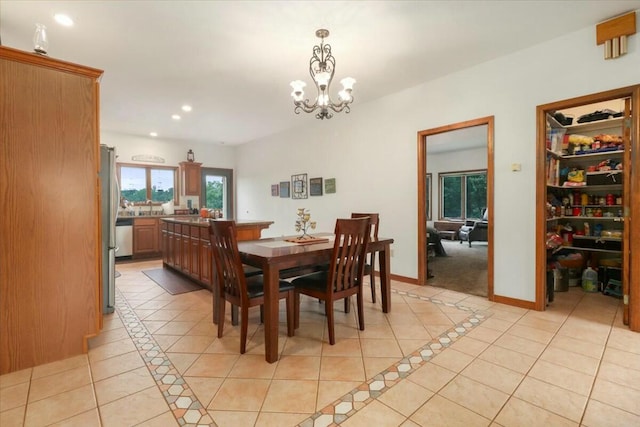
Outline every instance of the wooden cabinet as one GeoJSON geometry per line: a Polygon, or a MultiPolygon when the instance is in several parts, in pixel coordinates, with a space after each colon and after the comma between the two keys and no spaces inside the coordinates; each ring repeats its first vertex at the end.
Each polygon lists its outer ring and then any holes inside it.
{"type": "Polygon", "coordinates": [[[158,218],[135,218],[133,228],[133,258],[140,258],[157,256],[161,253],[160,244],[160,239],[161,231],[159,228],[158,218]]]}
{"type": "MultiPolygon", "coordinates": [[[[210,290],[213,282],[213,266],[212,251],[208,234],[208,220],[192,218],[185,219],[173,218],[163,218],[159,220],[163,223],[161,227],[162,235],[161,241],[164,241],[163,247],[167,247],[167,253],[163,253],[163,265],[167,268],[171,268],[189,277],[210,290]]],[[[238,235],[238,240],[255,240],[261,238],[261,230],[269,227],[272,221],[242,221],[237,223],[238,235]]]]}
{"type": "Polygon", "coordinates": [[[201,167],[202,163],[192,162],[180,162],[180,174],[182,185],[182,194],[189,196],[201,196],[201,167]]]}
{"type": "Polygon", "coordinates": [[[0,46],[0,171],[0,192],[3,202],[3,212],[0,216],[0,335],[0,375],[63,359],[86,352],[89,338],[98,334],[102,319],[99,205],[99,79],[103,71],[5,47],[0,46]]]}

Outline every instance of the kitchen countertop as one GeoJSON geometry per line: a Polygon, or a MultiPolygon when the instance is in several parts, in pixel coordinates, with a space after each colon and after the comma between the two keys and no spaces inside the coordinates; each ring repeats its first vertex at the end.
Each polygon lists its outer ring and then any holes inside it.
{"type": "MultiPolygon", "coordinates": [[[[160,218],[166,222],[171,222],[175,223],[193,225],[203,227],[207,227],[209,223],[210,218],[202,218],[196,215],[186,216],[183,215],[179,216],[164,216],[160,218]]],[[[255,220],[236,220],[236,224],[238,228],[256,226],[261,226],[265,228],[273,224],[273,221],[255,220]]]]}

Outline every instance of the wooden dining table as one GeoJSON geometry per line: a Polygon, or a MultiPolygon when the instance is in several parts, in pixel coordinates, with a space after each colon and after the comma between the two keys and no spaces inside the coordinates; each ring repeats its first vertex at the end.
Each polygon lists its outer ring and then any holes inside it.
{"type": "MultiPolygon", "coordinates": [[[[334,235],[330,233],[317,233],[312,236],[329,239],[321,243],[305,244],[287,242],[288,237],[268,238],[258,240],[237,242],[242,263],[263,269],[265,298],[264,309],[265,357],[267,362],[272,363],[278,360],[279,299],[278,294],[279,281],[283,272],[291,272],[329,263],[332,254],[334,243],[334,235]]],[[[383,312],[387,313],[391,311],[390,294],[390,246],[394,240],[390,238],[372,238],[368,245],[368,252],[378,252],[383,312]]]]}

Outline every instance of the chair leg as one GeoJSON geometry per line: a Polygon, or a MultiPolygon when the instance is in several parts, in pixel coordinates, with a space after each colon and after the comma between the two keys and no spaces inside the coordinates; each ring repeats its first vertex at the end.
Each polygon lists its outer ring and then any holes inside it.
{"type": "Polygon", "coordinates": [[[232,304],[231,307],[231,322],[233,326],[237,326],[238,324],[238,307],[232,304]]]}
{"type": "Polygon", "coordinates": [[[376,295],[375,280],[375,276],[373,268],[373,264],[372,264],[370,276],[370,282],[371,290],[372,302],[375,303],[376,303],[376,295]]]}
{"type": "Polygon", "coordinates": [[[333,305],[333,301],[326,300],[325,303],[325,309],[329,334],[329,341],[330,345],[334,345],[335,343],[334,317],[333,305]]]}
{"type": "Polygon", "coordinates": [[[350,297],[346,297],[345,299],[344,297],[344,312],[346,313],[350,313],[350,297]]]}
{"type": "Polygon", "coordinates": [[[359,329],[364,331],[365,327],[363,313],[364,313],[363,294],[362,289],[361,287],[359,291],[357,294],[357,305],[358,315],[359,329]]]}
{"type": "Polygon", "coordinates": [[[300,306],[300,293],[294,290],[293,301],[294,299],[294,329],[298,329],[299,328],[300,306]]]}
{"type": "Polygon", "coordinates": [[[295,312],[294,291],[290,290],[287,294],[286,299],[286,306],[287,328],[287,333],[289,337],[295,336],[295,328],[294,322],[295,312]]]}
{"type": "Polygon", "coordinates": [[[219,302],[218,307],[217,313],[218,317],[217,321],[218,325],[218,338],[221,338],[223,336],[224,320],[225,315],[226,301],[223,299],[218,299],[219,302]]]}
{"type": "Polygon", "coordinates": [[[264,324],[264,304],[260,305],[260,323],[263,324],[264,324]]]}
{"type": "Polygon", "coordinates": [[[243,355],[246,351],[246,345],[248,329],[248,307],[244,305],[241,309],[241,346],[240,351],[243,355]]]}

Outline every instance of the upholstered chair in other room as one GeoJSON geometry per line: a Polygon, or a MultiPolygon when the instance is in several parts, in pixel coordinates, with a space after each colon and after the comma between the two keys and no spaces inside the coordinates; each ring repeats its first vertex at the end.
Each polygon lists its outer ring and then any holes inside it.
{"type": "MultiPolygon", "coordinates": [[[[260,274],[247,277],[244,271],[237,245],[235,221],[227,221],[217,220],[209,222],[209,236],[216,268],[218,289],[217,298],[221,302],[217,311],[218,337],[222,337],[224,324],[226,300],[240,308],[241,316],[240,322],[241,328],[240,352],[245,354],[248,325],[248,308],[264,305],[264,295],[263,276],[260,274]]],[[[285,298],[287,310],[287,329],[289,337],[294,335],[294,287],[288,282],[280,280],[279,299],[285,298]]],[[[216,292],[214,292],[214,304],[216,304],[216,292]]]]}
{"type": "Polygon", "coordinates": [[[369,217],[364,218],[340,219],[336,221],[334,246],[330,263],[328,270],[318,272],[296,278],[292,282],[295,288],[295,326],[299,327],[300,294],[304,294],[324,301],[329,333],[329,341],[331,345],[335,344],[334,319],[334,301],[357,295],[358,320],[359,330],[364,330],[363,303],[362,286],[367,246],[370,234],[369,225],[369,217]]]}

